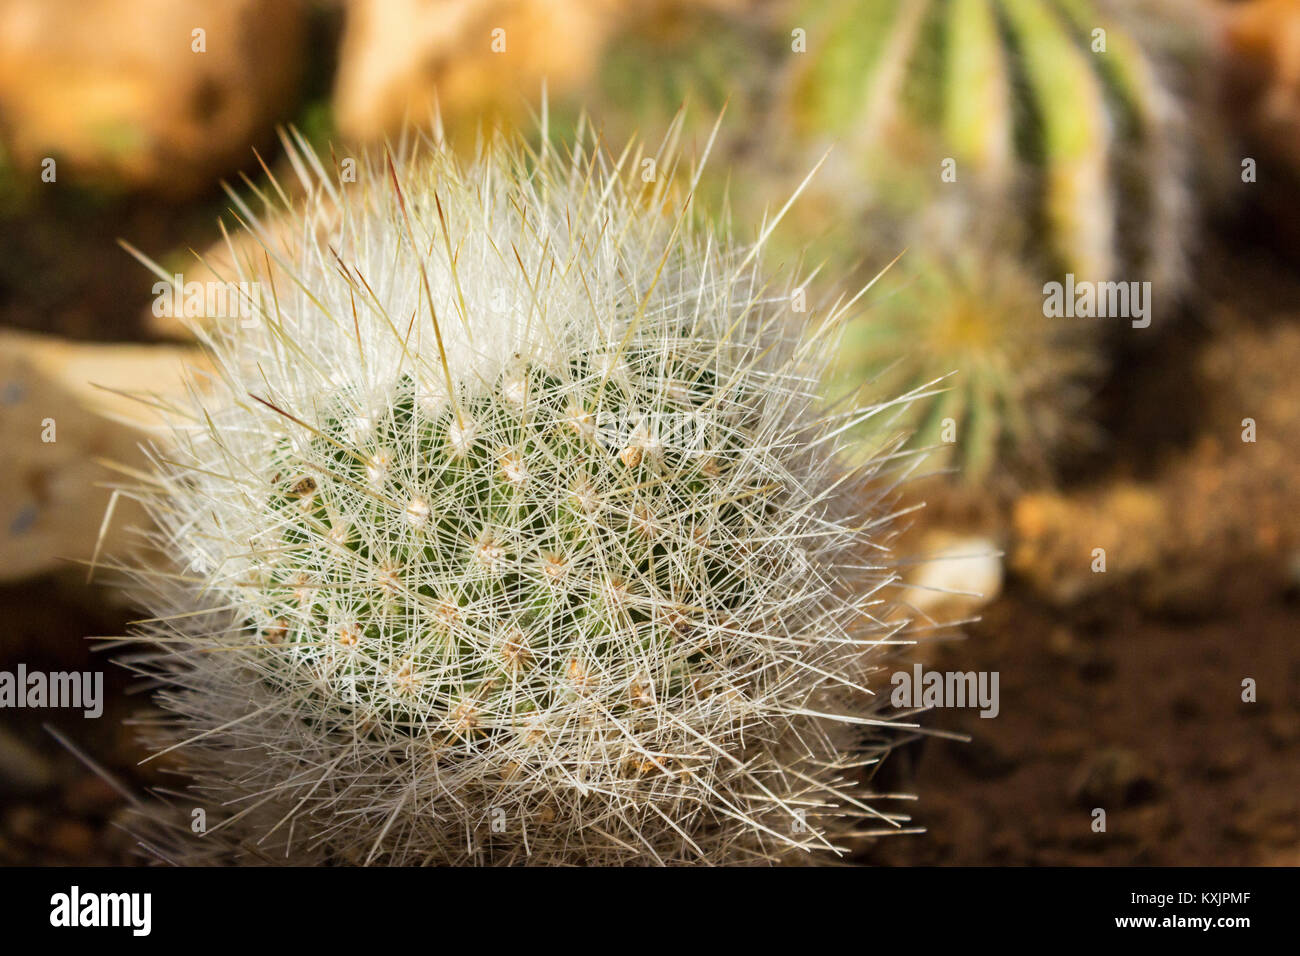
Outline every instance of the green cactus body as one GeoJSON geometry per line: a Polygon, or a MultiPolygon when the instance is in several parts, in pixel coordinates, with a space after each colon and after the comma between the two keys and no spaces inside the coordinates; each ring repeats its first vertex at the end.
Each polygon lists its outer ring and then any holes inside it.
{"type": "Polygon", "coordinates": [[[987,182],[1000,185],[1010,178],[1013,158],[1012,124],[1010,88],[1005,51],[999,40],[997,19],[990,0],[955,0],[948,34],[947,51],[951,64],[945,82],[943,114],[944,132],[956,155],[968,160],[987,182]]]}
{"type": "Polygon", "coordinates": [[[1102,85],[1092,65],[1055,12],[1041,0],[1002,0],[1001,8],[1015,40],[1017,56],[1031,99],[1029,104],[1041,132],[1039,142],[1043,164],[1044,213],[1056,252],[1067,268],[1086,276],[1111,277],[1116,266],[1113,259],[1115,222],[1108,166],[1111,138],[1102,85]]]}
{"type": "Polygon", "coordinates": [[[285,466],[269,508],[284,521],[284,547],[273,561],[262,635],[290,642],[291,679],[306,668],[329,682],[320,702],[338,726],[353,726],[360,712],[414,734],[442,725],[451,738],[516,732],[521,715],[547,712],[566,702],[577,710],[587,683],[613,689],[611,712],[635,721],[639,699],[655,693],[667,703],[705,685],[719,691],[701,631],[740,626],[747,613],[742,596],[758,586],[731,539],[741,527],[762,522],[773,508],[775,488],[726,478],[745,451],[749,398],[739,389],[721,392],[701,350],[682,337],[670,370],[659,367],[662,355],[630,348],[623,368],[641,370],[645,378],[609,382],[585,356],[573,359],[563,376],[524,367],[507,372],[488,394],[462,403],[459,417],[448,409],[427,412],[412,378],[401,381],[386,413],[359,445],[347,415],[334,419],[295,456],[282,441],[285,466]],[[645,409],[644,421],[705,426],[690,442],[657,451],[657,437],[628,423],[584,420],[581,409],[609,409],[610,394],[630,390],[617,405],[645,409]],[[638,655],[611,660],[605,648],[623,626],[638,631],[638,655]],[[293,470],[293,460],[330,462],[314,475],[293,470]],[[704,405],[731,409],[730,417],[692,417],[704,405]],[[667,525],[689,525],[692,545],[686,549],[667,525]],[[358,564],[372,589],[357,602],[358,564]],[[655,391],[664,380],[678,384],[673,396],[655,391]],[[708,492],[722,482],[730,492],[717,501],[708,492]]]}

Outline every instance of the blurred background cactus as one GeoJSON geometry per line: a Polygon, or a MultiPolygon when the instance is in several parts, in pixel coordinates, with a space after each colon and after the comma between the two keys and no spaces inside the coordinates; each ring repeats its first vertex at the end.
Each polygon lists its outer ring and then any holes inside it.
{"type": "Polygon", "coordinates": [[[935,396],[908,409],[907,421],[915,428],[918,445],[933,449],[929,465],[950,471],[966,485],[1005,493],[1046,480],[1060,456],[1079,453],[1096,436],[1084,411],[1104,363],[1100,340],[1089,327],[1047,320],[1042,314],[1039,289],[1014,259],[1004,253],[971,247],[951,256],[908,253],[879,280],[870,308],[851,325],[832,371],[836,388],[849,390],[866,382],[899,393],[925,389],[935,396]]]}
{"type": "Polygon", "coordinates": [[[809,0],[795,6],[791,21],[807,31],[807,53],[790,57],[781,96],[788,124],[800,133],[804,165],[830,150],[807,205],[796,215],[818,251],[836,261],[863,255],[868,268],[881,268],[890,251],[911,247],[924,264],[911,288],[928,305],[908,317],[903,344],[888,303],[856,324],[840,363],[841,376],[870,376],[887,350],[902,347],[895,373],[928,380],[959,370],[924,420],[928,435],[954,411],[957,435],[939,455],[972,485],[1026,486],[1049,479],[1056,463],[1077,457],[1095,411],[1088,403],[1109,364],[1104,323],[1044,317],[1043,285],[1074,272],[1081,280],[1150,282],[1157,323],[1176,317],[1196,237],[1197,125],[1208,112],[1210,45],[1203,21],[1144,3],[1140,9],[1084,0],[809,0]],[[826,236],[823,224],[837,214],[850,225],[826,236]]]}
{"type": "MultiPolygon", "coordinates": [[[[763,154],[771,151],[768,122],[785,47],[767,15],[744,3],[655,3],[632,9],[606,43],[590,83],[564,99],[558,111],[572,125],[578,115],[591,115],[604,138],[618,144],[638,135],[651,139],[652,131],[667,130],[678,115],[682,150],[687,157],[700,155],[712,138],[711,157],[696,185],[703,202],[716,210],[738,208],[743,226],[752,226],[757,201],[755,179],[777,185],[778,181],[765,172],[763,154]],[[742,182],[732,182],[737,170],[741,170],[742,182]]],[[[689,163],[680,172],[693,179],[689,163]]]]}
{"type": "Polygon", "coordinates": [[[907,239],[957,246],[973,223],[990,219],[1019,226],[1016,252],[1038,262],[1037,272],[1071,271],[1094,281],[1141,277],[1169,294],[1181,288],[1191,236],[1194,140],[1189,127],[1205,58],[1194,16],[1166,16],[1160,29],[1131,8],[1085,0],[807,0],[793,19],[808,30],[808,55],[793,57],[786,102],[793,125],[814,143],[844,151],[832,162],[829,182],[837,201],[849,191],[865,217],[883,217],[907,239]],[[945,192],[961,191],[961,202],[945,202],[945,192]],[[923,215],[937,201],[943,217],[923,215]],[[1141,35],[1131,27],[1136,20],[1148,27],[1141,35]]]}

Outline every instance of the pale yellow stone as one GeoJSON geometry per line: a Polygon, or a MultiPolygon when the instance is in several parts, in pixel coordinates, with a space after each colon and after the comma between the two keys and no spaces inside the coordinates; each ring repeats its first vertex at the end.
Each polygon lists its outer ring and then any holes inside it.
{"type": "MultiPolygon", "coordinates": [[[[75,343],[9,330],[0,330],[0,513],[0,580],[14,580],[55,570],[85,576],[85,564],[93,556],[111,493],[105,484],[130,482],[129,478],[107,466],[105,461],[141,471],[148,467],[141,443],[165,439],[158,412],[122,393],[180,395],[183,368],[202,363],[195,350],[179,347],[75,343]]],[[[135,543],[126,528],[148,525],[143,510],[124,498],[118,502],[101,547],[101,555],[120,554],[135,543]]]]}
{"type": "Polygon", "coordinates": [[[960,535],[932,530],[920,538],[915,554],[919,562],[903,569],[905,587],[902,598],[916,614],[944,623],[970,618],[999,595],[1003,584],[1003,562],[1000,549],[992,538],[982,535],[960,535]]]}
{"type": "Polygon", "coordinates": [[[0,108],[4,137],[19,175],[30,174],[37,183],[43,158],[56,157],[59,180],[77,173],[180,197],[209,188],[217,177],[253,161],[251,148],[267,138],[276,123],[289,120],[302,64],[305,24],[302,0],[42,0],[0,0],[0,108]],[[193,30],[203,29],[205,52],[195,52],[193,30]]]}

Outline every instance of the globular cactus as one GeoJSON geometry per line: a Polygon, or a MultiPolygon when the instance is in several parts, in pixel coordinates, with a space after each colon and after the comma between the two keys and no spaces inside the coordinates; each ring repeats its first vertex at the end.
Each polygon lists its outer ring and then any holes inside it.
{"type": "Polygon", "coordinates": [[[918,446],[933,448],[927,464],[953,469],[960,481],[994,491],[1013,492],[1048,479],[1062,455],[1088,448],[1095,436],[1084,410],[1104,364],[1099,338],[1090,327],[1045,319],[1038,298],[1037,287],[1017,260],[976,242],[966,251],[942,257],[911,250],[882,277],[867,311],[850,324],[830,377],[835,387],[850,387],[868,380],[884,391],[933,392],[933,399],[910,406],[906,413],[918,446]]]}
{"type": "MultiPolygon", "coordinates": [[[[808,137],[840,146],[832,167],[856,183],[873,211],[904,219],[953,190],[954,177],[963,194],[965,217],[947,216],[957,246],[968,224],[991,219],[1034,226],[1024,238],[1044,273],[1070,271],[1093,281],[1150,281],[1160,292],[1177,293],[1185,282],[1192,221],[1195,143],[1187,115],[1202,96],[1194,74],[1204,71],[1195,11],[1158,14],[1158,3],[1144,2],[1136,9],[1098,0],[807,0],[792,17],[808,34],[808,54],[794,57],[786,103],[793,121],[808,137]]],[[[940,237],[919,228],[906,238],[933,247],[940,237]]],[[[836,203],[851,192],[839,179],[832,185],[836,203]]]]}
{"type": "Polygon", "coordinates": [[[175,558],[174,570],[136,572],[151,617],[136,636],[155,647],[134,665],[163,682],[156,746],[179,754],[196,787],[178,800],[187,824],[164,854],[181,858],[423,864],[760,862],[842,847],[846,833],[897,830],[907,818],[872,805],[862,774],[885,753],[891,721],[872,696],[873,675],[905,626],[891,609],[889,477],[908,461],[897,437],[886,435],[875,458],[848,470],[837,464],[844,431],[864,417],[890,418],[899,403],[824,411],[816,386],[846,312],[838,307],[805,324],[801,288],[772,284],[760,271],[761,247],[738,247],[703,227],[666,182],[644,183],[634,155],[492,141],[467,163],[431,142],[358,167],[355,185],[338,183],[309,152],[291,156],[307,193],[274,232],[242,202],[238,213],[266,250],[240,259],[240,281],[259,283],[253,326],[205,332],[218,370],[186,407],[169,409],[176,435],[140,494],[159,524],[151,543],[175,558]],[[208,833],[189,833],[190,807],[207,808],[208,833]]]}

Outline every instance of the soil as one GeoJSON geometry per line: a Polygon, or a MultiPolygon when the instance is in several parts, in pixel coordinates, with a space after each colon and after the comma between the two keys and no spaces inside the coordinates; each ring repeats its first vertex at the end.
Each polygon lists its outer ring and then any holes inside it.
{"type": "Polygon", "coordinates": [[[1000,714],[987,721],[971,710],[936,710],[930,726],[971,736],[969,744],[935,737],[899,763],[916,767],[902,783],[919,796],[913,816],[927,834],[879,840],[860,855],[861,861],[879,864],[1026,865],[1300,865],[1300,605],[1275,593],[1259,593],[1248,572],[1222,584],[1237,604],[1223,616],[1192,621],[1162,620],[1128,608],[1097,617],[1085,611],[1062,614],[1014,590],[989,608],[964,641],[944,647],[927,666],[939,670],[987,670],[1000,672],[1000,714]],[[1241,681],[1248,676],[1257,680],[1258,702],[1243,703],[1241,681]],[[1093,832],[1093,808],[1106,809],[1106,831],[1093,832]]]}

